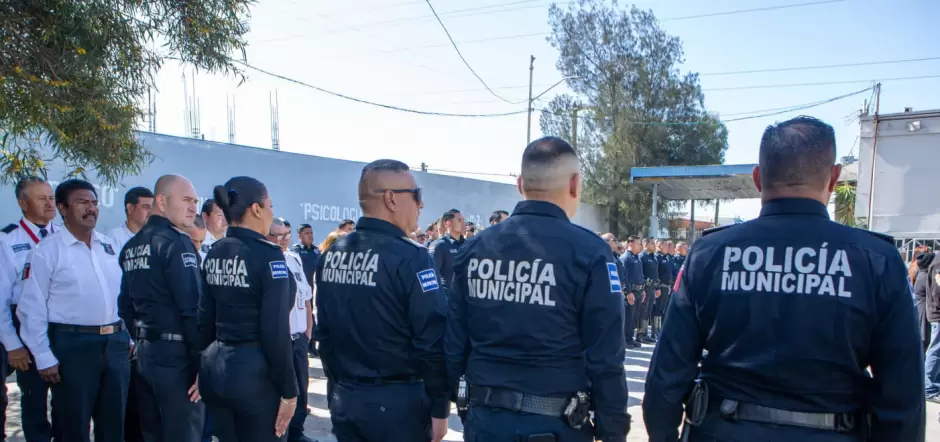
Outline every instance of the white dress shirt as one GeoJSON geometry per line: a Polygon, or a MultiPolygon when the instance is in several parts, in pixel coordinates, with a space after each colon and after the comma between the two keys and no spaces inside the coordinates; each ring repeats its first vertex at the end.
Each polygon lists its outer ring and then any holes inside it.
{"type": "Polygon", "coordinates": [[[30,253],[30,262],[17,314],[21,322],[21,338],[35,358],[38,369],[42,370],[59,364],[49,346],[48,327],[50,323],[86,326],[102,326],[118,322],[117,301],[121,283],[122,273],[118,258],[119,251],[108,236],[96,232],[92,234],[91,247],[76,239],[67,229],[63,229],[43,241],[30,253]]]}
{"type": "MultiPolygon", "coordinates": [[[[8,352],[24,347],[14,327],[11,306],[19,304],[23,285],[23,274],[30,253],[43,238],[39,227],[24,218],[16,223],[17,228],[6,235],[0,237],[0,341],[8,352]]],[[[51,223],[45,227],[48,236],[57,231],[59,227],[51,223]]]]}
{"type": "Polygon", "coordinates": [[[107,235],[111,238],[116,251],[119,252],[123,249],[124,245],[136,234],[127,227],[126,221],[109,231],[107,235]]]}
{"type": "Polygon", "coordinates": [[[307,314],[306,301],[312,300],[312,291],[303,273],[303,268],[300,256],[295,252],[289,250],[284,253],[289,270],[294,276],[297,288],[294,297],[294,302],[289,314],[290,330],[290,334],[302,333],[306,333],[307,329],[307,314]]]}

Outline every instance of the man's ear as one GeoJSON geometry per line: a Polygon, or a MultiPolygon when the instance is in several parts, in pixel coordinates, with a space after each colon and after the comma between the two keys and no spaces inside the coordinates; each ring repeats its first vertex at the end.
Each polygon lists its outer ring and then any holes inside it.
{"type": "Polygon", "coordinates": [[[759,165],[753,168],[752,172],[752,176],[753,182],[758,192],[762,192],[761,180],[760,169],[759,165]]]}

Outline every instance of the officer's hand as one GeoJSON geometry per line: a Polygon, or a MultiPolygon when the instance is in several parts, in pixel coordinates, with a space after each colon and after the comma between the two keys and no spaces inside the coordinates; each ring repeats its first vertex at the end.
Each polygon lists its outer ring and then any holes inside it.
{"type": "Polygon", "coordinates": [[[198,388],[198,374],[196,380],[193,385],[189,388],[188,393],[190,396],[190,401],[194,403],[198,402],[201,398],[198,388]]]}
{"type": "Polygon", "coordinates": [[[57,364],[53,366],[39,371],[40,377],[46,382],[52,384],[56,384],[62,381],[59,372],[59,365],[57,364]]]}
{"type": "Polygon", "coordinates": [[[661,290],[656,290],[655,292],[655,296],[656,298],[660,298],[661,294],[661,290]]]}
{"type": "Polygon", "coordinates": [[[129,357],[130,359],[134,359],[136,347],[133,343],[129,343],[129,357]]]}
{"type": "Polygon", "coordinates": [[[647,296],[645,292],[646,291],[644,291],[641,296],[641,303],[646,301],[647,296]]]}
{"type": "Polygon", "coordinates": [[[19,371],[23,371],[24,372],[29,370],[30,361],[29,352],[25,347],[18,348],[20,349],[13,350],[8,353],[8,359],[10,366],[19,371]]]}
{"type": "Polygon", "coordinates": [[[279,403],[278,413],[276,418],[275,427],[275,435],[279,438],[286,434],[288,426],[294,414],[297,403],[297,398],[286,399],[282,398],[279,403]]]}
{"type": "Polygon", "coordinates": [[[441,442],[445,436],[448,431],[448,423],[447,419],[432,418],[432,442],[441,442]]]}
{"type": "Polygon", "coordinates": [[[635,303],[635,296],[633,293],[629,293],[626,295],[626,299],[629,305],[634,305],[635,303]]]}

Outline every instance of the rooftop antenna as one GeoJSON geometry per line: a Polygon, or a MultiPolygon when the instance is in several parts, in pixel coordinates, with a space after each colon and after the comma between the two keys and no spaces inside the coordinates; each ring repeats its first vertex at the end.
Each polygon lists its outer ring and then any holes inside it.
{"type": "Polygon", "coordinates": [[[269,92],[269,98],[271,122],[272,149],[277,151],[280,150],[279,137],[279,115],[277,89],[272,92],[269,92]]]}

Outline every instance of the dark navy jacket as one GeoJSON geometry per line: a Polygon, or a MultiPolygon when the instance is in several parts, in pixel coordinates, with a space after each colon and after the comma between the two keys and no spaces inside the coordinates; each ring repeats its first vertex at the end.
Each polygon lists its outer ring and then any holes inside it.
{"type": "MultiPolygon", "coordinates": [[[[889,236],[843,226],[829,220],[826,205],[807,199],[779,199],[764,203],[759,219],[706,232],[690,251],[650,366],[643,409],[650,440],[676,442],[683,411],[682,401],[693,387],[704,348],[709,356],[702,362],[701,378],[708,383],[712,400],[726,399],[785,410],[824,413],[847,413],[862,409],[873,413],[872,441],[923,441],[925,432],[924,359],[906,267],[889,236]],[[865,372],[870,365],[872,377],[865,372]]],[[[784,437],[793,431],[781,426],[767,428],[784,437]]]]}
{"type": "Polygon", "coordinates": [[[431,401],[431,416],[437,418],[447,418],[450,408],[450,391],[445,381],[443,339],[446,322],[445,301],[433,263],[426,248],[408,238],[401,229],[385,221],[374,218],[361,217],[355,231],[339,239],[322,255],[316,271],[318,336],[321,343],[321,358],[332,374],[341,382],[365,378],[369,379],[414,376],[424,378],[426,391],[431,401]]]}
{"type": "Polygon", "coordinates": [[[299,394],[293,363],[292,345],[289,327],[289,313],[295,298],[296,284],[288,269],[283,253],[278,245],[268,241],[260,234],[248,229],[229,226],[225,237],[214,243],[207,254],[203,267],[208,289],[200,301],[199,321],[210,339],[232,344],[252,342],[259,342],[268,365],[269,379],[280,396],[284,398],[294,398],[299,394]]]}
{"type": "Polygon", "coordinates": [[[305,274],[307,281],[313,281],[312,276],[317,264],[320,255],[320,251],[314,244],[309,247],[306,247],[301,244],[296,244],[290,249],[295,252],[300,256],[304,274],[305,274]]]}
{"type": "Polygon", "coordinates": [[[658,262],[658,271],[661,288],[665,288],[665,286],[671,287],[674,280],[673,269],[674,269],[672,260],[670,256],[660,252],[656,252],[655,256],[658,262]]]}
{"type": "Polygon", "coordinates": [[[656,257],[655,253],[650,253],[645,250],[638,255],[641,265],[644,277],[652,288],[659,289],[660,280],[659,279],[659,261],[656,257]]]}
{"type": "Polygon", "coordinates": [[[676,254],[671,256],[673,267],[673,282],[677,279],[679,271],[685,263],[686,257],[682,255],[676,254]]]}
{"type": "Polygon", "coordinates": [[[463,238],[457,240],[448,233],[437,240],[430,243],[428,250],[435,264],[442,287],[443,293],[448,294],[453,283],[454,273],[454,258],[466,240],[463,238]]]}
{"type": "Polygon", "coordinates": [[[630,285],[629,290],[636,293],[642,292],[645,281],[642,265],[640,261],[639,256],[628,251],[620,257],[620,260],[624,266],[626,273],[628,276],[624,283],[630,285]]]}
{"type": "Polygon", "coordinates": [[[121,290],[118,299],[118,313],[135,339],[137,320],[150,332],[179,334],[183,336],[189,359],[191,375],[195,376],[199,366],[199,353],[208,344],[199,333],[197,318],[198,303],[203,290],[203,282],[199,265],[199,255],[188,235],[177,229],[164,216],[152,215],[146,225],[124,245],[119,257],[123,272],[121,290]]]}
{"type": "Polygon", "coordinates": [[[451,308],[446,339],[448,377],[453,386],[464,373],[469,384],[507,389],[538,396],[567,397],[578,391],[590,391],[595,408],[595,419],[603,440],[623,440],[628,428],[627,389],[623,364],[625,352],[624,330],[624,304],[618,268],[608,245],[594,233],[571,223],[563,210],[554,204],[538,201],[523,201],[518,204],[509,219],[484,230],[468,240],[456,257],[454,290],[450,299],[451,308]]]}

